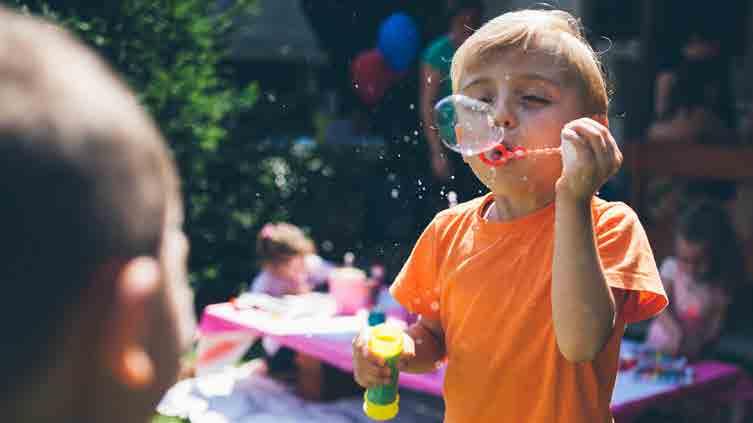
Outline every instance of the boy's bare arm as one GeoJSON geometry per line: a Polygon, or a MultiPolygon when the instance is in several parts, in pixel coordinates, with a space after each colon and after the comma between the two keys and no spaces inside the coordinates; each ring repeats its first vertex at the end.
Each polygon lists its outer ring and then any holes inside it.
{"type": "Polygon", "coordinates": [[[559,349],[568,360],[576,362],[591,361],[601,351],[611,335],[615,325],[618,305],[605,277],[598,253],[592,219],[591,203],[594,194],[619,168],[622,158],[614,140],[606,127],[591,119],[580,119],[567,124],[562,132],[563,174],[557,184],[556,192],[555,235],[552,274],[552,310],[555,333],[559,349]]]}
{"type": "Polygon", "coordinates": [[[437,368],[437,364],[446,357],[446,351],[444,339],[444,333],[439,321],[424,318],[420,317],[418,321],[412,325],[406,330],[406,334],[411,338],[414,346],[414,355],[406,354],[401,358],[399,366],[401,370],[411,373],[424,373],[433,371],[437,368]]]}

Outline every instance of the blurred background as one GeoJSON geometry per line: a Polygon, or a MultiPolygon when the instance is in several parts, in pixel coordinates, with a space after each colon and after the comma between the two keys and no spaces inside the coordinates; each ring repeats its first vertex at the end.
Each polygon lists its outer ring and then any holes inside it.
{"type": "MultiPolygon", "coordinates": [[[[138,93],[168,139],[181,169],[186,201],[186,227],[191,243],[190,267],[198,314],[206,305],[225,301],[247,289],[259,267],[255,247],[257,234],[267,222],[290,221],[304,229],[324,259],[338,264],[349,251],[357,267],[383,266],[385,284],[396,274],[422,229],[435,213],[453,202],[471,199],[474,188],[454,186],[456,168],[441,176],[432,168],[421,113],[422,72],[427,64],[428,50],[436,40],[451,32],[458,5],[451,1],[423,0],[128,0],[111,2],[6,0],[4,4],[56,20],[82,37],[106,58],[138,93]]],[[[753,12],[748,1],[678,1],[562,0],[546,6],[568,10],[581,17],[589,38],[604,64],[612,95],[609,123],[626,156],[625,169],[600,192],[606,199],[624,201],[636,209],[647,229],[659,262],[672,253],[676,218],[691,201],[703,198],[722,206],[733,223],[747,271],[741,279],[731,313],[749,317],[753,297],[749,288],[753,254],[753,143],[751,97],[753,93],[753,12]]],[[[719,355],[751,367],[753,347],[746,323],[737,325],[719,355]]],[[[542,4],[524,0],[484,0],[481,23],[504,12],[542,4]]]]}

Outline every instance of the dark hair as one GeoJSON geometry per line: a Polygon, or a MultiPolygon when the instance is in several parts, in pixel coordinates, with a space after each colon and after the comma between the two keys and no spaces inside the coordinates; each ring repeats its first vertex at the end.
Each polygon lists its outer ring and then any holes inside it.
{"type": "Polygon", "coordinates": [[[736,285],[740,283],[744,277],[744,266],[740,246],[734,229],[727,213],[720,205],[707,201],[700,201],[690,205],[680,216],[677,226],[677,235],[690,242],[704,245],[710,256],[711,266],[708,278],[717,279],[722,283],[724,288],[730,290],[736,285]]]}
{"type": "Polygon", "coordinates": [[[482,0],[448,0],[447,5],[446,14],[446,18],[450,20],[459,15],[468,11],[477,11],[483,14],[484,5],[482,0]]]}
{"type": "Polygon", "coordinates": [[[143,255],[158,257],[168,197],[178,198],[175,169],[162,138],[135,98],[115,77],[99,58],[64,31],[46,22],[10,12],[0,7],[0,198],[4,199],[0,212],[0,278],[4,299],[0,308],[1,331],[6,339],[0,353],[0,387],[5,394],[17,392],[19,383],[33,383],[30,379],[44,373],[57,344],[68,335],[62,330],[81,303],[82,294],[92,282],[108,283],[113,275],[102,275],[102,270],[112,263],[143,255]],[[25,314],[32,318],[18,321],[25,314]]]}
{"type": "Polygon", "coordinates": [[[706,108],[730,127],[734,126],[735,120],[733,107],[734,103],[732,93],[726,73],[725,63],[719,59],[711,59],[696,61],[684,61],[675,72],[676,78],[670,90],[668,107],[661,119],[670,119],[681,109],[691,110],[695,108],[706,108]]]}

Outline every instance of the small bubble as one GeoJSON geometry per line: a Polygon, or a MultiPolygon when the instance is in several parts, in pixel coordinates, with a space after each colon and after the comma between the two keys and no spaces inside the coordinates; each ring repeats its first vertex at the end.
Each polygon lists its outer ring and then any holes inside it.
{"type": "Polygon", "coordinates": [[[414,136],[418,136],[419,134],[417,130],[414,130],[413,133],[414,136]]]}
{"type": "Polygon", "coordinates": [[[422,185],[422,181],[423,180],[419,179],[418,178],[417,183],[420,187],[422,185]]]}
{"type": "Polygon", "coordinates": [[[397,199],[399,195],[399,190],[395,189],[392,189],[391,192],[391,196],[393,199],[397,199]]]}
{"type": "Polygon", "coordinates": [[[407,135],[406,134],[403,138],[404,143],[405,142],[409,142],[410,141],[410,137],[407,135]]]}
{"type": "Polygon", "coordinates": [[[267,100],[272,103],[276,102],[277,100],[277,98],[275,94],[273,93],[267,93],[267,100]]]}
{"type": "Polygon", "coordinates": [[[411,103],[409,106],[410,111],[411,110],[414,110],[415,108],[415,104],[411,103]]]}
{"type": "Polygon", "coordinates": [[[322,249],[327,252],[331,252],[333,250],[334,246],[332,242],[328,240],[325,240],[322,244],[322,249]]]}

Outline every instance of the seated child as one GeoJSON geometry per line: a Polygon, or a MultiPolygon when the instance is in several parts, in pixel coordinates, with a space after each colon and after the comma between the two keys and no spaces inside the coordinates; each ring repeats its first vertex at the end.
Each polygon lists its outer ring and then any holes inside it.
{"type": "Polygon", "coordinates": [[[312,240],[297,226],[287,223],[265,224],[258,235],[256,245],[257,258],[261,266],[262,270],[251,283],[251,291],[255,293],[263,293],[273,296],[295,295],[309,292],[316,286],[326,282],[327,277],[333,266],[325,261],[316,254],[316,248],[312,240]]]}
{"type": "Polygon", "coordinates": [[[686,356],[691,360],[701,358],[706,351],[713,347],[723,328],[734,287],[744,280],[743,262],[735,233],[725,210],[714,203],[702,202],[690,206],[680,218],[676,229],[675,256],[666,258],[661,267],[661,277],[670,300],[670,306],[649,325],[647,344],[665,353],[686,356]]]}
{"type": "Polygon", "coordinates": [[[191,295],[186,278],[187,240],[181,228],[183,208],[176,166],[157,127],[141,107],[138,99],[88,47],[54,24],[11,12],[0,6],[0,195],[5,201],[0,210],[0,281],[4,284],[0,319],[4,341],[0,353],[0,413],[7,422],[114,422],[146,422],[154,415],[157,402],[176,381],[181,355],[190,344],[194,326],[191,295]]]}
{"type": "MultiPolygon", "coordinates": [[[[625,204],[607,202],[593,196],[619,168],[623,158],[607,126],[608,91],[595,53],[588,45],[576,19],[560,10],[527,10],[507,13],[486,23],[460,46],[453,58],[451,71],[453,91],[489,104],[486,122],[505,130],[500,142],[509,152],[527,150],[527,154],[510,156],[501,166],[487,165],[499,156],[464,156],[477,178],[491,190],[489,194],[438,213],[420,237],[390,290],[398,301],[421,318],[407,329],[399,368],[408,372],[428,372],[447,362],[444,384],[445,422],[610,422],[610,401],[618,368],[618,356],[625,325],[654,316],[664,308],[667,302],[647,237],[635,213],[625,204]]],[[[353,339],[354,379],[365,388],[389,382],[392,370],[378,356],[368,353],[366,332],[353,339]]]]}
{"type": "MultiPolygon", "coordinates": [[[[333,266],[317,255],[313,241],[297,226],[287,223],[273,223],[264,225],[257,237],[256,247],[257,257],[263,270],[251,282],[251,292],[262,293],[277,297],[308,293],[316,286],[326,282],[327,277],[333,266]]],[[[266,365],[271,373],[289,372],[294,366],[295,352],[278,344],[270,339],[265,338],[260,341],[266,353],[266,365]]]]}

